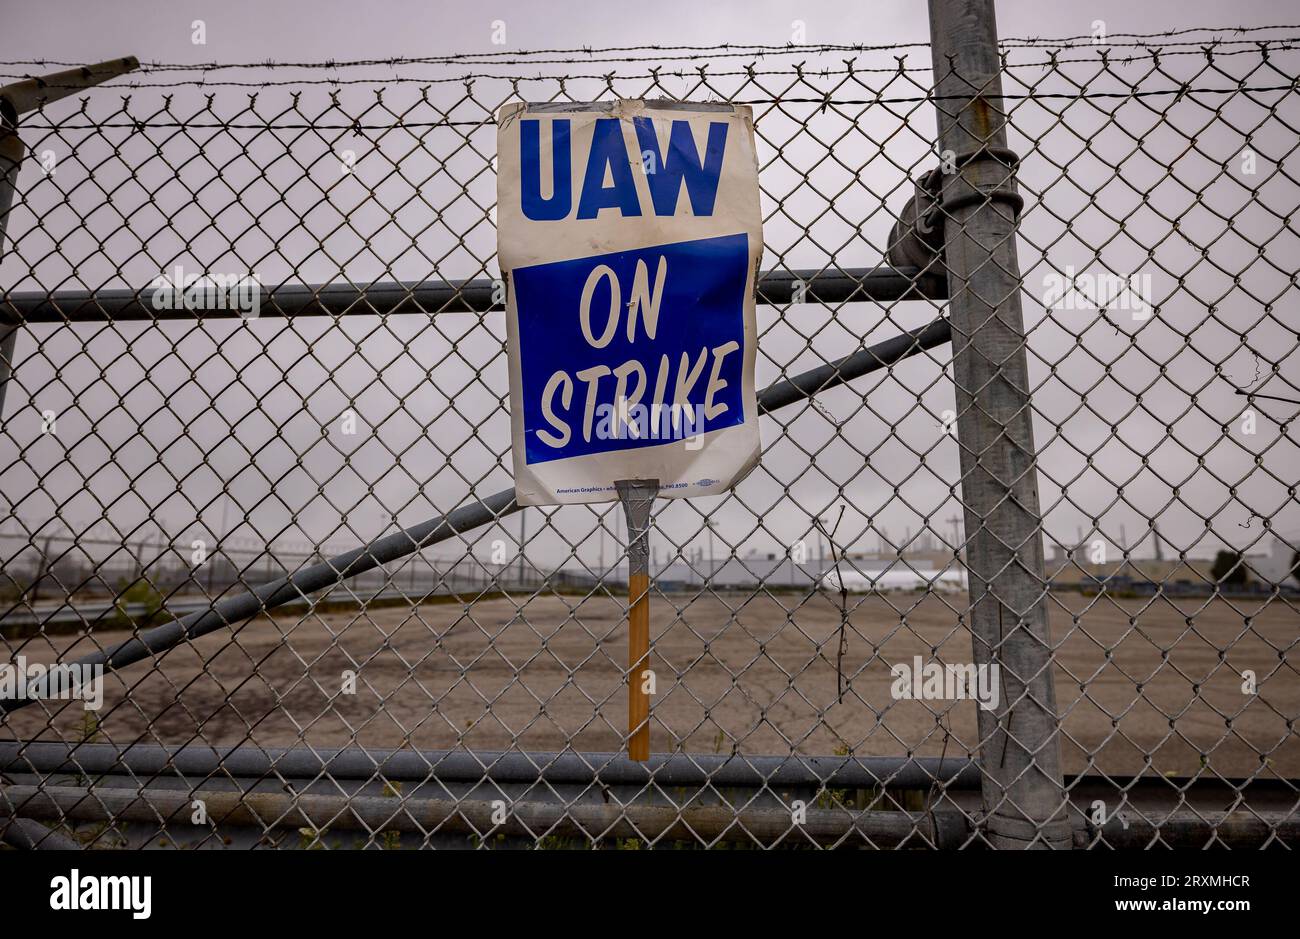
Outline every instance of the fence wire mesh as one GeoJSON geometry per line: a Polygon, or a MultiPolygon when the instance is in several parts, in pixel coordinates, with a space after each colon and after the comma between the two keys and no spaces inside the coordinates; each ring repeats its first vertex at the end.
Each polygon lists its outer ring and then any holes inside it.
{"type": "MultiPolygon", "coordinates": [[[[152,66],[21,118],[22,159],[0,267],[9,374],[0,436],[2,637],[12,706],[0,717],[0,827],[91,846],[963,847],[987,844],[988,814],[1021,810],[1032,839],[1063,817],[1075,846],[1293,846],[1300,837],[1297,638],[1297,239],[1300,52],[1294,28],[1000,43],[1005,152],[941,145],[934,115],[966,100],[937,87],[928,46],[809,46],[550,51],[327,65],[152,66]],[[724,498],[659,503],[652,533],[652,761],[625,760],[626,543],[618,504],[523,510],[498,499],[479,523],[408,544],[369,570],[313,591],[291,585],[238,618],[213,606],[316,566],[347,573],[346,552],[511,489],[505,333],[495,256],[495,110],[510,101],[590,101],[618,97],[750,103],[757,123],[765,249],[759,311],[758,387],[774,385],[933,323],[981,273],[955,273],[954,239],[973,212],[998,213],[1015,236],[982,248],[1012,283],[1025,328],[1000,370],[1024,359],[1029,382],[1016,418],[1031,426],[1037,457],[1016,484],[1036,485],[1041,519],[994,572],[1032,578],[1041,665],[1025,675],[1000,650],[1028,631],[1027,614],[966,570],[987,518],[965,493],[1020,443],[952,355],[998,327],[1007,296],[991,296],[976,335],[951,318],[953,342],[918,342],[872,371],[767,412],[762,465],[724,498]],[[148,630],[205,616],[217,627],[103,672],[99,705],[20,693],[47,665],[104,654],[148,630]],[[189,275],[229,278],[232,309],[170,309],[168,287],[189,275]],[[979,158],[999,179],[961,207],[943,194],[979,158]],[[1015,725],[1029,703],[1053,717],[1050,738],[1029,743],[1015,725]],[[992,641],[971,628],[990,596],[1013,614],[992,641]],[[1018,806],[1019,788],[1038,773],[1048,782],[1049,813],[1018,806]],[[1005,774],[1007,740],[1029,754],[1025,773],[1005,774]],[[988,194],[1015,184],[1022,202],[988,194]]],[[[65,63],[0,63],[6,83],[65,63]]],[[[956,75],[979,95],[989,77],[956,75]]]]}

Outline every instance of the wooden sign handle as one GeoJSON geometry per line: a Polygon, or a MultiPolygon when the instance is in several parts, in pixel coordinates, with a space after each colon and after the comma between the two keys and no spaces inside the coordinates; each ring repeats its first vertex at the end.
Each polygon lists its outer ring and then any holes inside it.
{"type": "Polygon", "coordinates": [[[629,691],[628,706],[629,732],[628,757],[635,761],[647,761],[650,754],[649,715],[651,698],[645,689],[646,672],[649,668],[649,576],[643,572],[629,575],[629,691]]]}
{"type": "Polygon", "coordinates": [[[648,761],[650,754],[650,734],[649,729],[650,695],[646,687],[649,669],[649,595],[650,587],[649,564],[649,527],[651,510],[660,485],[657,479],[644,480],[619,480],[615,484],[625,511],[627,522],[629,571],[628,618],[629,630],[628,685],[628,758],[634,761],[648,761]]]}

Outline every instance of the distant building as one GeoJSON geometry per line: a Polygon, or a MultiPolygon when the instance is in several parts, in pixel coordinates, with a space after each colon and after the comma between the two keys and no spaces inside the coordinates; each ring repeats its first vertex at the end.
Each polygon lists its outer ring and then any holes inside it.
{"type": "MultiPolygon", "coordinates": [[[[767,554],[756,557],[719,559],[713,562],[703,559],[690,563],[678,561],[652,572],[657,583],[697,587],[706,584],[718,588],[753,588],[762,585],[768,587],[813,587],[824,573],[823,563],[827,568],[833,565],[810,556],[804,563],[796,563],[790,558],[767,554]]],[[[625,570],[618,575],[626,579],[625,570]]]]}
{"type": "Polygon", "coordinates": [[[1050,557],[1049,562],[1053,570],[1059,569],[1074,564],[1081,565],[1085,563],[1084,550],[1082,545],[1071,547],[1052,541],[1050,547],[1050,557]]]}
{"type": "MultiPolygon", "coordinates": [[[[1268,553],[1247,554],[1245,559],[1248,569],[1248,577],[1267,586],[1297,587],[1300,583],[1293,575],[1292,567],[1296,553],[1295,548],[1280,537],[1274,536],[1268,553]]],[[[1291,539],[1293,543],[1298,539],[1291,539]]]]}

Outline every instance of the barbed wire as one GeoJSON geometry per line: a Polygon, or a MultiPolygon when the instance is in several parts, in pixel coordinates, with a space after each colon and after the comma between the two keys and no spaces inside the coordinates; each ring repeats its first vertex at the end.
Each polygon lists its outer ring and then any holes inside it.
{"type": "MultiPolygon", "coordinates": [[[[485,59],[495,64],[574,64],[570,58],[537,62],[536,56],[557,56],[618,54],[615,58],[593,61],[613,61],[622,63],[740,57],[810,54],[814,55],[844,52],[858,53],[930,48],[930,42],[917,41],[901,43],[866,44],[862,43],[721,43],[705,45],[676,45],[586,46],[545,48],[533,50],[488,50],[431,56],[374,58],[345,60],[285,61],[267,60],[238,63],[141,63],[144,71],[208,71],[241,69],[346,68],[433,64],[461,64],[485,59]],[[667,56],[663,53],[691,53],[667,56]]],[[[1279,24],[1253,27],[1195,27],[1151,33],[1118,33],[1106,36],[1082,35],[1057,38],[1037,37],[1010,37],[999,40],[1000,48],[1075,48],[1082,46],[1145,47],[1154,39],[1164,40],[1199,32],[1211,33],[1226,32],[1239,35],[1281,30],[1300,31],[1300,25],[1279,24]]],[[[0,66],[81,67],[82,62],[41,59],[0,60],[0,66]]],[[[1258,40],[1243,38],[1215,38],[1208,40],[1214,45],[1255,44],[1258,40]]],[[[1160,44],[1167,47],[1204,45],[1207,40],[1164,41],[1160,44]]]]}
{"type": "MultiPolygon", "coordinates": [[[[116,90],[187,88],[252,88],[387,85],[423,84],[427,85],[462,84],[478,81],[508,81],[515,83],[570,81],[656,81],[664,79],[700,79],[773,77],[795,74],[808,78],[830,78],[840,76],[929,74],[932,70],[931,63],[915,66],[865,67],[854,64],[844,68],[805,68],[714,70],[702,66],[693,71],[655,69],[645,72],[619,73],[579,73],[523,75],[478,72],[449,76],[390,76],[343,79],[335,77],[244,81],[225,80],[211,81],[199,79],[168,82],[147,82],[116,80],[113,86],[116,90]]],[[[1075,64],[1100,64],[1106,67],[1129,65],[1182,56],[1206,56],[1203,52],[1185,51],[1157,52],[1145,56],[1069,58],[1054,57],[1040,61],[1005,64],[1007,71],[1052,68],[1075,64]]],[[[1272,47],[1272,51],[1285,52],[1300,49],[1300,39],[1272,47]]],[[[0,73],[0,81],[23,80],[32,77],[24,73],[0,73]]],[[[1216,58],[1259,53],[1257,49],[1218,52],[1216,58]]],[[[48,82],[45,87],[52,89],[83,87],[48,82]]]]}
{"type": "MultiPolygon", "coordinates": [[[[261,123],[139,120],[115,121],[97,121],[81,124],[61,120],[31,125],[43,129],[72,129],[89,130],[112,129],[209,129],[232,130],[303,130],[380,131],[394,129],[432,129],[440,127],[487,127],[496,125],[495,119],[489,115],[480,120],[395,122],[383,124],[353,122],[330,124],[312,122],[292,123],[261,123]]],[[[1230,88],[1194,88],[1185,86],[1174,88],[1104,92],[1048,92],[1004,93],[1001,97],[1005,100],[1023,101],[1046,100],[1102,100],[1176,96],[1189,99],[1198,95],[1224,95],[1293,92],[1300,88],[1300,75],[1289,84],[1238,86],[1230,88]]],[[[918,104],[954,99],[961,96],[929,95],[845,99],[829,97],[728,98],[729,103],[743,105],[785,105],[844,106],[849,107],[900,104],[918,104]]]]}
{"type": "MultiPolygon", "coordinates": [[[[1176,57],[1197,56],[1211,58],[1262,54],[1300,49],[1300,36],[1291,35],[1261,39],[1219,39],[1162,43],[1098,41],[1090,37],[1069,37],[1058,40],[1003,40],[1003,67],[1010,69],[1029,69],[1098,62],[1111,67],[1176,57]],[[1046,59],[1009,62],[1005,49],[1054,50],[1046,59]],[[1061,58],[1059,50],[1092,49],[1096,55],[1061,58]],[[1116,56],[1109,54],[1114,48],[1143,50],[1116,56]]],[[[394,57],[385,59],[288,62],[200,63],[142,62],[135,75],[179,73],[299,69],[309,71],[388,67],[443,66],[474,64],[496,68],[553,65],[575,66],[573,58],[540,59],[536,56],[617,53],[624,47],[584,48],[462,53],[433,57],[394,57]]],[[[248,80],[203,78],[153,82],[119,81],[114,86],[120,89],[268,87],[326,85],[339,87],[376,84],[453,83],[479,80],[554,81],[555,75],[522,76],[485,72],[474,72],[451,76],[392,75],[345,78],[339,76],[248,80]]],[[[928,49],[926,42],[885,45],[843,44],[787,44],[779,46],[645,46],[626,49],[700,50],[697,54],[682,56],[621,56],[604,59],[589,58],[582,64],[693,61],[800,54],[814,58],[845,52],[857,53],[928,49]]],[[[864,64],[844,58],[845,68],[815,68],[807,74],[825,77],[839,75],[928,73],[933,67],[928,60],[912,67],[905,64],[907,56],[896,56],[894,66],[864,64]]],[[[693,71],[653,69],[639,72],[571,73],[561,77],[575,81],[646,80],[697,77],[706,73],[707,65],[693,71]]],[[[0,68],[73,68],[84,64],[58,60],[0,60],[0,68]]],[[[707,71],[714,78],[789,74],[789,68],[758,69],[755,62],[743,69],[707,71]]],[[[18,81],[34,77],[28,72],[0,71],[0,81],[18,81]]],[[[1188,34],[1189,29],[1162,33],[1120,35],[1151,39],[1188,34]]],[[[1244,34],[1274,29],[1300,32],[1300,26],[1271,26],[1240,29],[1244,34]]],[[[75,87],[49,83],[48,88],[75,87]]],[[[806,62],[794,66],[801,73],[806,62]]]]}

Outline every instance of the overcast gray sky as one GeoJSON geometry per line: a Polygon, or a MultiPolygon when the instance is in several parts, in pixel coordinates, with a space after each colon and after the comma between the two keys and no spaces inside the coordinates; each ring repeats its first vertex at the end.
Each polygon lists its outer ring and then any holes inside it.
{"type": "MultiPolygon", "coordinates": [[[[1059,122],[1048,105],[1028,101],[1014,118],[1022,152],[1036,142],[1020,175],[1031,202],[1020,249],[1031,343],[1049,532],[1066,541],[1098,519],[1106,541],[1137,543],[1150,517],[1181,547],[1204,556],[1220,544],[1255,545],[1262,515],[1283,532],[1300,533],[1294,497],[1295,444],[1263,415],[1259,439],[1215,444],[1240,407],[1222,376],[1247,384],[1258,361],[1231,333],[1246,324],[1279,375],[1296,382],[1294,290],[1285,284],[1300,252],[1293,233],[1220,171],[1243,147],[1242,124],[1255,129],[1261,156],[1290,155],[1298,107],[1290,95],[1277,121],[1255,100],[1232,101],[1219,120],[1194,102],[1168,104],[1168,121],[1143,106],[1076,106],[1059,122]],[[1165,312],[1141,332],[1045,314],[1033,301],[1045,274],[1070,266],[1149,274],[1165,312]],[[1137,199],[1124,177],[1158,190],[1155,205],[1185,221],[1181,240],[1137,199]],[[1242,242],[1197,202],[1197,190],[1241,220],[1242,242]],[[1190,355],[1159,373],[1189,335],[1210,357],[1190,355]],[[1254,260],[1251,239],[1267,243],[1271,267],[1254,260]],[[1159,183],[1170,164],[1189,185],[1159,183]],[[1207,306],[1221,303],[1225,325],[1208,320],[1207,306]],[[1245,272],[1247,293],[1234,295],[1233,275],[1245,272]],[[1160,423],[1189,412],[1173,434],[1160,423]],[[1140,450],[1161,446],[1145,469],[1140,450]],[[1132,214],[1123,237],[1114,219],[1132,214]]],[[[106,517],[122,532],[154,519],[171,535],[231,525],[242,536],[351,543],[382,531],[391,514],[408,524],[510,484],[501,315],[364,318],[335,328],[325,320],[216,325],[203,332],[180,326],[38,327],[20,345],[0,471],[6,494],[27,493],[16,514],[35,524],[57,515],[78,529],[106,517]],[[363,433],[343,441],[336,422],[354,395],[363,433]],[[38,434],[44,409],[64,415],[57,443],[38,434]],[[216,498],[225,480],[235,507],[216,498]]],[[[34,151],[76,152],[52,180],[29,160],[10,234],[19,242],[0,270],[20,290],[143,285],[173,261],[210,268],[253,261],[265,282],[493,275],[491,130],[427,135],[233,134],[153,128],[145,135],[36,130],[23,134],[34,151]],[[336,159],[344,145],[356,149],[357,173],[340,183],[336,159]]],[[[0,59],[91,62],[130,54],[165,63],[316,61],[555,48],[785,42],[898,44],[928,41],[925,3],[444,3],[267,2],[81,3],[47,0],[5,12],[0,59]],[[202,19],[205,44],[194,44],[193,21],[202,19]]],[[[716,511],[720,534],[738,550],[781,551],[810,532],[811,518],[847,502],[856,547],[875,549],[881,527],[896,541],[924,522],[949,537],[957,451],[937,427],[952,398],[937,354],[829,395],[786,427],[764,421],[765,462],[730,498],[665,508],[659,523],[668,536],[698,547],[702,512],[716,511]]],[[[866,139],[846,134],[861,109],[778,109],[758,104],[768,268],[876,265],[911,176],[932,166],[933,110],[912,104],[861,117],[866,139]],[[854,172],[826,160],[827,144],[854,172]]],[[[1001,37],[1085,36],[1099,19],[1110,36],[1187,28],[1284,24],[1295,18],[1293,3],[1123,2],[999,2],[1001,37]]],[[[932,319],[939,306],[760,308],[759,385],[932,319]]],[[[454,82],[433,89],[436,107],[477,122],[509,96],[508,76],[644,72],[646,67],[584,62],[566,66],[497,66],[465,105],[454,82]]],[[[546,567],[564,561],[570,543],[594,563],[591,510],[564,509],[528,552],[546,567]]],[[[205,89],[135,90],[130,115],[155,116],[170,92],[176,116],[194,118],[205,89]]],[[[392,123],[369,86],[345,88],[339,114],[392,123]]],[[[1263,204],[1283,216],[1300,204],[1293,181],[1272,176],[1263,204]]],[[[236,121],[254,88],[213,87],[215,114],[236,121]]],[[[928,65],[926,48],[862,54],[862,65],[928,65]]],[[[789,87],[797,55],[762,59],[768,91],[789,87]]],[[[106,87],[92,94],[92,116],[111,121],[125,92],[106,87]]],[[[278,116],[295,90],[292,85],[262,92],[259,115],[278,116]]],[[[323,74],[252,69],[218,77],[252,82],[323,74]]],[[[418,105],[418,83],[386,90],[393,112],[418,105]]],[[[325,115],[326,85],[305,92],[300,113],[325,115]]],[[[841,68],[848,53],[810,54],[808,68],[841,68]]],[[[405,75],[458,77],[466,66],[406,68],[405,75]]],[[[1132,66],[1123,79],[1167,89],[1172,83],[1132,66]]],[[[717,56],[709,71],[737,70],[750,60],[717,56]]],[[[49,121],[68,121],[75,103],[51,106],[49,121]]],[[[556,95],[551,81],[527,84],[525,94],[556,95]]],[[[645,81],[625,80],[618,93],[637,94],[645,81]]],[[[1242,59],[1224,68],[1245,75],[1242,59]]]]}
{"type": "MultiPolygon", "coordinates": [[[[127,54],[173,62],[348,59],[417,56],[491,48],[492,21],[506,20],[508,47],[527,49],[578,45],[619,46],[658,44],[782,43],[789,39],[793,19],[806,22],[808,43],[877,43],[928,42],[927,4],[914,0],[866,3],[820,0],[791,2],[666,0],[658,3],[520,2],[353,2],[349,0],[236,0],[154,3],[129,0],[106,4],[71,0],[46,0],[39,4],[21,4],[6,12],[0,52],[7,59],[62,57],[72,60],[101,60],[127,54]],[[190,23],[200,17],[208,25],[207,48],[190,45],[190,23]]],[[[1290,24],[1297,19],[1295,4],[1282,0],[1225,3],[1212,0],[1152,0],[1139,4],[1118,0],[1081,3],[1064,0],[1007,0],[998,4],[1000,35],[1055,37],[1089,34],[1094,20],[1105,20],[1109,33],[1147,33],[1179,28],[1290,24]]]]}

